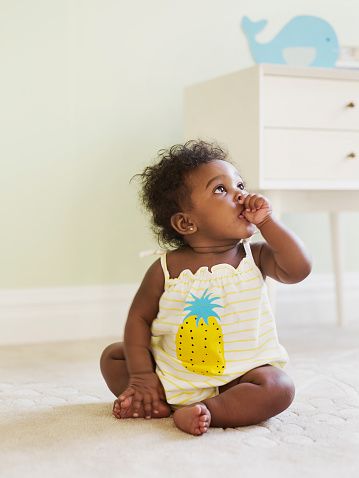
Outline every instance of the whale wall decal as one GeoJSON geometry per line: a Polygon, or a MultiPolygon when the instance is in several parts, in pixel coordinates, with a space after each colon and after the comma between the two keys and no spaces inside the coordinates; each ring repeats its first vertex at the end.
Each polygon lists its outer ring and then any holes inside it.
{"type": "Polygon", "coordinates": [[[317,67],[334,67],[339,55],[339,46],[337,37],[335,31],[327,21],[315,16],[297,16],[291,19],[273,39],[266,43],[260,43],[256,41],[257,34],[263,30],[267,24],[267,20],[253,21],[246,16],[242,18],[241,25],[247,39],[251,53],[256,63],[266,63],[285,64],[300,67],[310,66],[317,67]]]}

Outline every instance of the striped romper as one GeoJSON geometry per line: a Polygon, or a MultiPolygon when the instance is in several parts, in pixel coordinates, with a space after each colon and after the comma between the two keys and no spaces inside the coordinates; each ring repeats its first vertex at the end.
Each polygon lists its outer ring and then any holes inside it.
{"type": "Polygon", "coordinates": [[[227,264],[219,264],[212,267],[210,272],[204,265],[194,273],[187,269],[181,272],[178,278],[169,278],[166,262],[166,253],[160,257],[165,279],[164,291],[160,300],[158,314],[151,327],[152,334],[151,347],[156,364],[156,371],[165,390],[167,402],[175,408],[197,402],[214,396],[219,393],[218,387],[224,385],[254,368],[266,364],[283,368],[288,360],[287,352],[278,341],[275,323],[262,274],[254,262],[249,243],[244,241],[246,255],[237,268],[227,264]]]}

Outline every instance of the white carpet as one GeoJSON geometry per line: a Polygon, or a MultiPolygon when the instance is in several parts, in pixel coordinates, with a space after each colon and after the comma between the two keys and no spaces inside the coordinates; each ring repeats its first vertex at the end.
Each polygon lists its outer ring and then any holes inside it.
{"type": "Polygon", "coordinates": [[[239,429],[211,429],[202,438],[186,435],[175,428],[171,419],[118,421],[111,416],[112,396],[106,389],[99,372],[98,361],[102,348],[112,340],[2,347],[0,351],[0,474],[1,478],[40,477],[153,477],[201,477],[216,478],[232,473],[242,478],[253,477],[338,477],[341,473],[344,478],[359,476],[359,324],[348,325],[344,330],[325,324],[310,326],[306,325],[279,325],[279,334],[292,359],[287,369],[295,381],[297,389],[296,399],[289,410],[261,425],[239,429]]]}

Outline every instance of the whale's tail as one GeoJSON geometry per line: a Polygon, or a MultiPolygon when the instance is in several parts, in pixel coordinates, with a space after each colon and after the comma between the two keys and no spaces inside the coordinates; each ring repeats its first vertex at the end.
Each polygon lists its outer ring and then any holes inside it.
{"type": "Polygon", "coordinates": [[[246,16],[244,16],[241,22],[241,26],[248,39],[254,39],[257,33],[261,31],[266,26],[267,22],[267,20],[261,20],[256,22],[252,21],[246,16]]]}

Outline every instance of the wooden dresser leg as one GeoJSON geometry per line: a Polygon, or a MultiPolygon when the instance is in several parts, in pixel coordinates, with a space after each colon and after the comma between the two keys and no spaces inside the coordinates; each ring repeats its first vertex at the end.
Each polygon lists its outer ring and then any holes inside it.
{"type": "Polygon", "coordinates": [[[330,215],[331,239],[333,267],[335,287],[336,297],[336,322],[338,326],[342,326],[344,323],[343,298],[343,257],[342,250],[343,246],[341,238],[342,231],[340,225],[340,219],[339,212],[331,212],[330,215]]]}

